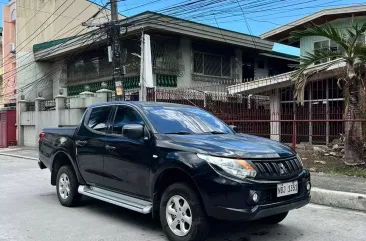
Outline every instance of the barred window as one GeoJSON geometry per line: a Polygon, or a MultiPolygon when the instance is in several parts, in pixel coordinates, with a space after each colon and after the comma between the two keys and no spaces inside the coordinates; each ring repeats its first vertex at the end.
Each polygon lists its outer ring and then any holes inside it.
{"type": "MultiPolygon", "coordinates": [[[[329,40],[326,40],[322,41],[318,41],[314,42],[313,46],[314,52],[315,53],[316,53],[320,50],[325,49],[329,49],[334,52],[338,51],[339,47],[336,43],[336,42],[329,40]]],[[[315,63],[316,65],[319,64],[327,62],[331,60],[333,60],[336,58],[329,58],[331,59],[326,58],[321,60],[320,60],[315,63]]]]}
{"type": "Polygon", "coordinates": [[[229,77],[231,77],[231,57],[227,56],[217,55],[205,53],[198,52],[194,52],[193,57],[193,67],[194,73],[212,76],[229,77]]]}

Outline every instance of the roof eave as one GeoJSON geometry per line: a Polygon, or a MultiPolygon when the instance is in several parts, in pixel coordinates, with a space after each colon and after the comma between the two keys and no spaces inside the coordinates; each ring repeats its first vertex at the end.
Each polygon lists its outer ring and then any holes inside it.
{"type": "Polygon", "coordinates": [[[329,9],[324,9],[284,25],[276,28],[272,30],[258,36],[263,39],[286,44],[293,46],[297,45],[299,41],[293,42],[289,42],[290,36],[291,31],[301,27],[304,28],[306,24],[308,24],[312,22],[317,21],[316,25],[317,24],[322,24],[326,22],[321,22],[321,19],[327,16],[337,16],[337,18],[342,18],[342,15],[347,18],[349,14],[356,14],[366,13],[366,5],[362,4],[359,5],[344,7],[329,9]]]}
{"type": "MultiPolygon", "coordinates": [[[[242,47],[251,48],[269,52],[272,51],[274,43],[270,41],[264,40],[257,37],[247,35],[206,25],[172,17],[151,12],[146,12],[126,19],[121,20],[121,24],[127,23],[133,25],[128,29],[128,34],[135,33],[143,30],[151,29],[168,32],[191,37],[204,39],[242,47]]],[[[60,52],[65,52],[65,49],[57,49],[61,44],[53,47],[54,51],[50,51],[52,54],[40,58],[42,52],[45,53],[51,49],[47,49],[33,52],[37,60],[44,60],[51,59],[55,56],[59,56],[60,52]]],[[[83,45],[75,45],[72,49],[78,49],[83,45]]]]}

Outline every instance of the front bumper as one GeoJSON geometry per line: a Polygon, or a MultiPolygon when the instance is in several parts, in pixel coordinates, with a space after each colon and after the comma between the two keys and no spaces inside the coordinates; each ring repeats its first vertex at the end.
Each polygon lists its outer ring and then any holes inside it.
{"type": "Polygon", "coordinates": [[[215,172],[211,172],[205,173],[195,176],[195,181],[201,194],[207,214],[211,217],[222,220],[254,220],[278,214],[302,207],[309,203],[310,199],[310,192],[306,188],[306,184],[311,181],[309,172],[304,170],[296,176],[286,180],[276,181],[254,180],[242,181],[238,181],[227,178],[220,175],[215,172]],[[293,195],[282,197],[277,197],[277,184],[291,181],[298,181],[298,193],[293,195]],[[253,203],[252,198],[253,191],[259,195],[259,202],[253,203]]]}
{"type": "Polygon", "coordinates": [[[310,200],[310,196],[308,196],[304,199],[292,200],[291,202],[287,201],[282,203],[278,203],[266,205],[258,205],[251,209],[234,209],[226,207],[221,207],[217,206],[212,209],[211,216],[217,219],[226,220],[241,220],[245,221],[254,220],[286,212],[295,209],[302,207],[308,204],[310,200]]]}

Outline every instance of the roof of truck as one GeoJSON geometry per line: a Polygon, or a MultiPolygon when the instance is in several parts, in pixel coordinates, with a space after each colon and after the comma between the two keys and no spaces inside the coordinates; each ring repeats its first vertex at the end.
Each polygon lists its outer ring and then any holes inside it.
{"type": "Polygon", "coordinates": [[[89,106],[89,108],[93,108],[103,106],[109,106],[125,104],[133,105],[141,108],[142,107],[150,107],[154,106],[169,107],[193,107],[195,106],[179,104],[173,103],[161,102],[145,101],[147,102],[137,101],[115,101],[113,102],[104,102],[89,106]]]}

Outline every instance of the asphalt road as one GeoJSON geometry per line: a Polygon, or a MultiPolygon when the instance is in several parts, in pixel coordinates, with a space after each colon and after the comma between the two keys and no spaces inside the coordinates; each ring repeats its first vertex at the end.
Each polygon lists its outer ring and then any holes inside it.
{"type": "MultiPolygon", "coordinates": [[[[91,199],[85,198],[79,207],[73,208],[62,207],[58,202],[54,187],[50,186],[50,174],[48,170],[40,170],[35,160],[28,160],[10,157],[0,156],[0,240],[35,240],[39,241],[62,240],[103,240],[144,241],[167,240],[161,230],[160,226],[148,215],[139,214],[116,206],[91,199]]],[[[280,225],[268,226],[255,223],[221,223],[215,224],[208,241],[272,241],[276,240],[287,241],[296,240],[313,241],[340,241],[344,240],[365,241],[366,227],[366,213],[345,210],[315,205],[309,205],[301,209],[290,212],[289,216],[280,225]]]]}

